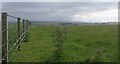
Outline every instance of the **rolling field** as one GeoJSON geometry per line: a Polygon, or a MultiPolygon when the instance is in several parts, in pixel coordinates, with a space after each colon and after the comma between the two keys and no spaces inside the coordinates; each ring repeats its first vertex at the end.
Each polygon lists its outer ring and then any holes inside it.
{"type": "MultiPolygon", "coordinates": [[[[85,25],[81,26],[64,26],[60,28],[66,27],[66,28],[68,32],[67,38],[65,40],[61,49],[62,51],[59,55],[59,61],[66,62],[117,62],[118,60],[118,27],[114,25],[85,25]]],[[[56,56],[57,57],[55,53],[56,48],[55,47],[53,41],[54,39],[52,35],[54,32],[54,30],[55,26],[38,26],[32,25],[29,34],[29,38],[28,42],[24,42],[24,45],[23,43],[21,51],[16,52],[16,54],[13,59],[9,59],[11,63],[12,62],[42,62],[55,61],[53,60],[56,56]]]]}

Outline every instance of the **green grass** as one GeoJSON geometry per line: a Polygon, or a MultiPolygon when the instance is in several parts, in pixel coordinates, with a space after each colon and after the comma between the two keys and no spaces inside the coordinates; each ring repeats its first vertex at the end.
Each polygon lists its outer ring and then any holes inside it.
{"type": "MultiPolygon", "coordinates": [[[[94,25],[90,26],[85,25],[83,26],[64,26],[66,27],[68,31],[68,35],[66,40],[64,44],[63,43],[62,52],[60,55],[61,56],[60,58],[61,60],[59,61],[68,62],[84,62],[90,60],[92,62],[98,62],[96,61],[105,62],[117,62],[118,60],[118,30],[117,26],[108,25],[104,26],[105,25],[97,26],[99,25],[93,26],[94,25]],[[102,48],[104,51],[97,57],[96,53],[96,49],[98,48],[102,48]]],[[[32,26],[29,33],[29,41],[23,43],[21,51],[16,52],[16,54],[13,59],[8,59],[12,62],[44,62],[53,59],[55,54],[54,53],[56,49],[55,48],[53,41],[54,40],[52,36],[53,31],[55,26],[32,26]]]]}
{"type": "MultiPolygon", "coordinates": [[[[11,50],[11,51],[9,51],[9,55],[8,56],[10,60],[12,58],[13,58],[15,53],[17,53],[15,51],[17,51],[17,47],[18,45],[14,45],[18,39],[18,32],[17,32],[17,28],[18,28],[17,23],[14,22],[8,22],[8,41],[10,42],[8,43],[8,50],[11,50]],[[11,50],[12,49],[12,50],[11,50]]],[[[22,28],[23,28],[22,22],[20,26],[20,29],[23,30],[22,28]]]]}

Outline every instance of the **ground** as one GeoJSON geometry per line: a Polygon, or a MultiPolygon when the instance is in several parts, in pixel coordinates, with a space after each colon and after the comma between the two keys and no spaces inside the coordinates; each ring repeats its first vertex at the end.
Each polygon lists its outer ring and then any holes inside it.
{"type": "MultiPolygon", "coordinates": [[[[60,54],[60,60],[58,61],[69,62],[88,62],[86,61],[95,62],[101,61],[104,62],[114,62],[118,61],[118,30],[117,26],[113,25],[85,25],[81,26],[63,26],[67,28],[68,34],[68,35],[64,43],[62,48],[62,52],[60,54]],[[101,51],[96,51],[100,49],[101,51]],[[98,52],[100,53],[97,53],[98,52]]],[[[14,62],[41,62],[52,61],[54,60],[51,60],[55,58],[55,54],[54,54],[56,49],[53,42],[54,38],[53,40],[52,33],[53,35],[54,31],[55,26],[37,26],[33,25],[30,30],[29,33],[28,42],[24,42],[21,47],[21,50],[16,52],[16,53],[12,59],[9,59],[9,61],[14,62]]]]}

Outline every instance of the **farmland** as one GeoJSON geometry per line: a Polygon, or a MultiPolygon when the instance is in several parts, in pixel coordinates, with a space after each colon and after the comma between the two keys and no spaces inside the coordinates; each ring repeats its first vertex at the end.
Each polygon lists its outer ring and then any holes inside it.
{"type": "MultiPolygon", "coordinates": [[[[67,62],[89,62],[87,61],[94,62],[117,62],[118,60],[118,29],[117,25],[83,25],[79,26],[63,26],[60,28],[66,28],[68,32],[68,34],[63,45],[61,49],[62,50],[59,57],[60,60],[58,61],[67,62]],[[103,51],[98,51],[98,49],[102,50],[103,51]],[[100,53],[97,53],[98,52],[100,53]]],[[[16,52],[16,56],[15,54],[14,59],[9,59],[9,61],[14,62],[40,62],[55,61],[51,59],[53,59],[57,56],[55,56],[55,51],[56,49],[53,42],[54,39],[52,35],[54,34],[54,30],[56,26],[45,26],[33,25],[30,30],[28,40],[28,42],[24,42],[24,45],[23,43],[21,51],[16,52]]]]}

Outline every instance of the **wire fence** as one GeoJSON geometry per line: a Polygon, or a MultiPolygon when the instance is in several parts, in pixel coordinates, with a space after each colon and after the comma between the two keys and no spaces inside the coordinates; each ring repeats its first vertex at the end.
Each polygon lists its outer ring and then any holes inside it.
{"type": "Polygon", "coordinates": [[[1,44],[0,49],[2,49],[2,59],[0,59],[1,62],[3,63],[7,63],[9,60],[14,58],[14,55],[16,55],[16,52],[20,50],[21,50],[21,44],[26,41],[27,41],[27,37],[31,24],[32,23],[28,20],[17,17],[10,15],[9,15],[5,12],[2,13],[1,21],[2,19],[1,25],[2,23],[1,27],[2,25],[2,46],[1,44]],[[14,18],[16,21],[15,22],[11,21],[10,23],[8,20],[8,16],[10,18],[14,18]]]}

